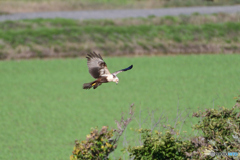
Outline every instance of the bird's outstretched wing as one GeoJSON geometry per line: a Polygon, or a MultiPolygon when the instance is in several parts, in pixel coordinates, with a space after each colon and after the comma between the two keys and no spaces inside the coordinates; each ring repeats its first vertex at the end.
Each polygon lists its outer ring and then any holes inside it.
{"type": "Polygon", "coordinates": [[[126,71],[132,69],[133,65],[130,66],[124,69],[117,71],[113,73],[112,74],[116,76],[118,74],[124,71],[126,71]]]}
{"type": "Polygon", "coordinates": [[[111,74],[108,69],[106,64],[103,60],[100,54],[96,54],[95,52],[90,52],[92,53],[87,54],[87,64],[89,69],[89,73],[91,74],[93,78],[100,78],[98,77],[106,76],[111,74]]]}

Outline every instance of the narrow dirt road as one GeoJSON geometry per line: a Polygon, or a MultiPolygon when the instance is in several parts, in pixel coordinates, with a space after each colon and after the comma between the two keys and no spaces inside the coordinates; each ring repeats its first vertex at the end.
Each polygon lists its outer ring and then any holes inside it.
{"type": "Polygon", "coordinates": [[[65,12],[67,11],[61,12],[50,12],[28,13],[23,13],[7,15],[1,15],[0,17],[0,21],[11,20],[29,19],[42,18],[62,18],[79,19],[83,20],[84,19],[113,19],[117,18],[138,17],[146,17],[152,15],[159,16],[174,15],[178,15],[183,14],[188,15],[196,12],[202,14],[209,14],[222,12],[227,13],[233,13],[240,12],[240,5],[235,5],[237,6],[224,6],[202,7],[191,7],[173,8],[151,9],[143,9],[121,10],[111,10],[89,11],[73,11],[65,12]]]}

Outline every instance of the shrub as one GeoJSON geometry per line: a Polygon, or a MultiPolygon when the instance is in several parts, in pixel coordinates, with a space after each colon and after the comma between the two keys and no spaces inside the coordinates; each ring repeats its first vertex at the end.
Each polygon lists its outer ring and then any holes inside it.
{"type": "Polygon", "coordinates": [[[130,145],[128,148],[128,152],[130,152],[130,157],[135,159],[138,160],[144,160],[169,159],[186,159],[187,157],[185,154],[186,151],[193,151],[194,147],[191,143],[190,141],[182,141],[181,138],[177,138],[174,136],[173,129],[172,132],[168,131],[166,131],[165,135],[160,132],[156,131],[155,133],[151,133],[151,130],[146,129],[144,130],[140,129],[138,132],[142,134],[142,138],[144,141],[142,146],[131,147],[130,145]]]}
{"type": "Polygon", "coordinates": [[[114,151],[117,147],[117,143],[120,137],[123,133],[127,126],[132,120],[134,115],[133,107],[133,103],[130,107],[129,118],[124,118],[124,114],[122,114],[121,119],[120,121],[115,121],[117,125],[118,129],[117,130],[113,129],[112,129],[108,131],[108,127],[107,126],[103,126],[100,132],[97,127],[91,130],[90,135],[87,135],[86,140],[79,142],[79,140],[75,140],[75,144],[74,149],[72,153],[74,153],[70,156],[70,160],[106,160],[110,159],[108,157],[110,153],[114,151]]]}
{"type": "Polygon", "coordinates": [[[214,158],[215,152],[240,152],[240,114],[239,110],[240,106],[240,100],[237,100],[236,105],[230,109],[223,107],[219,107],[219,109],[206,109],[204,112],[200,111],[193,113],[193,117],[202,118],[197,124],[193,126],[193,129],[202,131],[202,136],[192,137],[184,141],[179,135],[178,131],[175,131],[174,127],[169,127],[167,131],[163,134],[160,132],[156,131],[152,134],[152,130],[144,129],[137,130],[142,135],[143,145],[133,147],[129,146],[127,149],[130,154],[130,157],[137,160],[141,160],[170,159],[221,159],[240,159],[240,154],[236,157],[226,155],[224,156],[217,156],[214,158]]]}
{"type": "Polygon", "coordinates": [[[100,132],[99,132],[97,127],[91,131],[90,135],[87,135],[87,136],[86,140],[81,142],[81,143],[77,140],[75,141],[75,145],[74,149],[73,154],[70,159],[72,160],[83,159],[107,159],[108,155],[116,149],[117,145],[115,144],[112,143],[114,142],[110,139],[113,137],[114,130],[112,128],[109,132],[107,126],[103,126],[100,132]]]}
{"type": "MultiPolygon", "coordinates": [[[[201,130],[203,134],[203,136],[207,145],[203,143],[199,143],[199,150],[207,149],[208,150],[212,152],[239,152],[240,150],[240,111],[239,113],[240,105],[240,100],[237,100],[237,102],[235,106],[230,109],[224,108],[226,107],[221,107],[217,110],[218,109],[207,109],[203,112],[199,111],[193,114],[193,117],[201,117],[203,121],[199,121],[198,124],[194,125],[193,128],[197,130],[201,130]],[[208,148],[205,147],[208,146],[208,148]]],[[[201,155],[200,152],[199,155],[201,155]]]]}
{"type": "MultiPolygon", "coordinates": [[[[141,134],[143,143],[138,146],[128,146],[127,150],[131,159],[142,160],[171,159],[205,159],[209,160],[216,159],[240,159],[240,153],[237,158],[230,155],[224,155],[220,156],[214,153],[217,152],[221,153],[234,152],[240,152],[240,98],[235,105],[230,109],[223,107],[219,107],[219,109],[207,109],[204,111],[200,111],[193,113],[193,117],[201,118],[197,124],[193,125],[192,129],[202,131],[202,135],[185,139],[183,139],[176,127],[166,126],[163,127],[168,129],[163,133],[158,131],[153,132],[153,129],[140,129],[135,131],[141,134]]],[[[110,153],[116,149],[118,140],[133,117],[132,104],[130,107],[130,117],[125,120],[123,114],[120,121],[116,121],[118,129],[108,131],[108,127],[103,126],[100,132],[97,128],[93,129],[85,141],[80,142],[76,139],[73,154],[70,158],[71,160],[88,159],[103,159],[107,160],[110,153]]]]}

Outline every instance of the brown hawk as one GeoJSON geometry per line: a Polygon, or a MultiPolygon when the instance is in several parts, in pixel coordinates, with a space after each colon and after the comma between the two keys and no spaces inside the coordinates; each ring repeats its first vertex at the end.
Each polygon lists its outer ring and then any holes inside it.
{"type": "Polygon", "coordinates": [[[88,83],[84,83],[83,85],[83,89],[89,89],[93,87],[93,89],[95,89],[103,83],[114,82],[117,84],[119,82],[119,78],[116,75],[124,71],[126,71],[132,69],[133,65],[130,66],[126,68],[115,72],[111,74],[108,69],[106,64],[102,58],[100,54],[96,54],[95,52],[90,52],[92,53],[87,54],[87,64],[89,69],[89,73],[93,76],[92,77],[96,79],[95,81],[88,83]]]}

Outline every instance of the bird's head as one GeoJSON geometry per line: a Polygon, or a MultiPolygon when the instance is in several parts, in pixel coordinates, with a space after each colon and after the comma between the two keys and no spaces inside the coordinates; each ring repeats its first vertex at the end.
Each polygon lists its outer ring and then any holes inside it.
{"type": "Polygon", "coordinates": [[[118,77],[114,77],[113,82],[115,82],[117,85],[119,81],[119,78],[118,77]]]}

